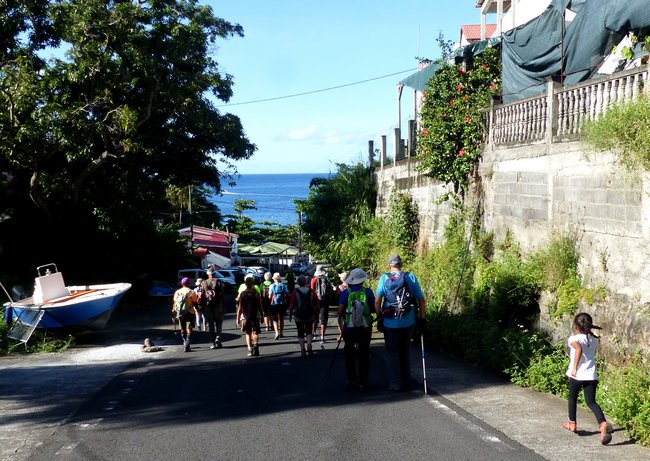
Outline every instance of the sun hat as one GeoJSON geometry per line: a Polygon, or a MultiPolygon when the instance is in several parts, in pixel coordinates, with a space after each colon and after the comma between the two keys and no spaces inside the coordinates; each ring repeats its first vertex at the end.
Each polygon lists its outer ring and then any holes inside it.
{"type": "Polygon", "coordinates": [[[348,276],[348,274],[347,272],[343,272],[339,274],[338,275],[338,276],[342,282],[345,282],[348,276]]]}
{"type": "Polygon", "coordinates": [[[202,278],[198,278],[195,283],[196,286],[202,285],[200,284],[204,281],[203,280],[202,278]]]}
{"type": "Polygon", "coordinates": [[[208,276],[209,275],[215,274],[214,273],[214,272],[212,268],[208,268],[206,272],[208,276]]]}
{"type": "Polygon", "coordinates": [[[396,267],[401,267],[402,265],[402,260],[400,256],[396,254],[391,254],[388,259],[388,262],[389,266],[396,267]]]}
{"type": "Polygon", "coordinates": [[[254,278],[252,274],[249,273],[245,275],[244,280],[248,280],[249,279],[254,280],[254,278]]]}
{"type": "Polygon", "coordinates": [[[354,268],[350,273],[345,282],[350,285],[356,285],[361,284],[370,277],[360,268],[354,268]]]}
{"type": "Polygon", "coordinates": [[[268,281],[269,280],[271,280],[272,276],[273,275],[269,272],[265,272],[267,273],[264,273],[264,279],[268,281]]]}
{"type": "Polygon", "coordinates": [[[183,286],[189,286],[190,284],[190,279],[186,277],[184,277],[183,279],[182,277],[181,284],[183,286]]]}
{"type": "Polygon", "coordinates": [[[324,270],[322,265],[317,265],[314,275],[315,277],[322,276],[326,275],[326,271],[324,270]]]}
{"type": "Polygon", "coordinates": [[[281,280],[281,276],[279,272],[276,272],[274,273],[272,278],[277,281],[280,281],[281,280]]]}

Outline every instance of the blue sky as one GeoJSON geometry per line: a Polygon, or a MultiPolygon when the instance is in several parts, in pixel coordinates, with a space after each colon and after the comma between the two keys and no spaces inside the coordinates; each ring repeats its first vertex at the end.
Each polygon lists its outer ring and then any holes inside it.
{"type": "MultiPolygon", "coordinates": [[[[325,173],[337,170],[335,164],[367,160],[368,140],[374,140],[377,149],[381,135],[390,133],[398,125],[397,82],[416,71],[419,57],[434,59],[440,55],[436,39],[441,31],[447,40],[458,41],[461,24],[480,24],[480,11],[473,0],[452,2],[427,0],[376,1],[354,0],[203,0],[212,7],[216,16],[244,26],[245,38],[235,37],[219,42],[215,57],[222,72],[234,75],[234,97],[219,109],[239,116],[250,141],[257,145],[258,150],[252,159],[236,163],[239,173],[325,173]],[[337,87],[372,79],[376,80],[312,94],[249,104],[244,103],[337,87]]],[[[413,117],[413,91],[405,88],[402,97],[402,127],[413,117]]]]}

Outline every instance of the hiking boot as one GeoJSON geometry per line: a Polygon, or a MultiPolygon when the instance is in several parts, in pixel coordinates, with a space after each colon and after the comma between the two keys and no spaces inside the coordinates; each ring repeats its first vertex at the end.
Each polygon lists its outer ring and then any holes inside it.
{"type": "Polygon", "coordinates": [[[211,351],[212,350],[216,349],[217,346],[214,344],[213,343],[210,347],[211,351]]]}
{"type": "Polygon", "coordinates": [[[572,432],[577,432],[577,423],[575,422],[569,421],[565,421],[563,424],[563,428],[564,428],[572,432]]]}
{"type": "Polygon", "coordinates": [[[309,347],[307,351],[308,356],[311,357],[313,356],[313,351],[311,347],[309,347]]]}
{"type": "Polygon", "coordinates": [[[215,342],[216,349],[217,348],[222,348],[223,346],[220,340],[217,339],[215,342]]]}
{"type": "Polygon", "coordinates": [[[321,339],[320,344],[321,349],[324,349],[325,347],[325,340],[323,339],[321,339]]]}
{"type": "Polygon", "coordinates": [[[605,421],[603,421],[600,425],[600,438],[602,445],[606,445],[610,443],[612,439],[612,434],[613,430],[612,426],[609,422],[605,421]]]}
{"type": "Polygon", "coordinates": [[[304,358],[307,356],[306,350],[302,349],[304,350],[301,350],[301,357],[304,358]]]}
{"type": "Polygon", "coordinates": [[[253,354],[254,356],[258,356],[260,355],[259,352],[259,346],[255,346],[253,350],[253,354]]]}
{"type": "Polygon", "coordinates": [[[251,357],[253,356],[253,352],[250,348],[247,352],[247,357],[251,357]]]}
{"type": "Polygon", "coordinates": [[[280,337],[279,333],[276,333],[274,339],[274,340],[278,340],[280,337]]]}
{"type": "Polygon", "coordinates": [[[184,351],[186,352],[190,352],[191,350],[191,349],[189,341],[186,340],[184,343],[184,351]]]}

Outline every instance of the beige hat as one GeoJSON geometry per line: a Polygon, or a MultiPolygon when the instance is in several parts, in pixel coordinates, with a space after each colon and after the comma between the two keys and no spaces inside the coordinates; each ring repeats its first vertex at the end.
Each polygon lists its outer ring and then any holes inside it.
{"type": "Polygon", "coordinates": [[[197,278],[199,279],[196,279],[195,285],[197,286],[202,285],[200,284],[204,281],[203,280],[202,278],[197,278]]]}
{"type": "Polygon", "coordinates": [[[348,274],[347,272],[343,272],[337,275],[339,276],[339,277],[342,282],[345,282],[348,276],[348,274]]]}
{"type": "Polygon", "coordinates": [[[324,270],[322,265],[317,265],[314,275],[315,277],[328,275],[327,274],[325,270],[324,270]]]}

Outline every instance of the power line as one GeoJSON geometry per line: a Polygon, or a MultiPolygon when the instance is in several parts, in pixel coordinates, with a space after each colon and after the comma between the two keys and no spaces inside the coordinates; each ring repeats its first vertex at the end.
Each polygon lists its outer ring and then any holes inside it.
{"type": "Polygon", "coordinates": [[[290,98],[319,93],[361,84],[381,79],[390,77],[408,72],[412,72],[417,70],[417,68],[413,68],[381,76],[350,83],[340,85],[321,89],[287,95],[263,99],[249,101],[236,103],[218,105],[215,107],[228,107],[265,102],[290,98]]]}

